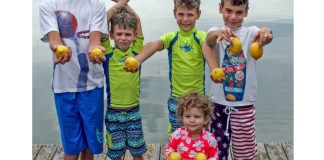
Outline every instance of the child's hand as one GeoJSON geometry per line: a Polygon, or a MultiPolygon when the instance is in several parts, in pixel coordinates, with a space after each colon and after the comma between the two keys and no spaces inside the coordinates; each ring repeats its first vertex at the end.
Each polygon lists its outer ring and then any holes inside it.
{"type": "Polygon", "coordinates": [[[210,76],[211,80],[215,83],[217,84],[218,83],[223,83],[225,81],[225,77],[219,78],[213,78],[211,74],[210,76]]]}
{"type": "Polygon", "coordinates": [[[271,42],[273,38],[272,31],[270,28],[266,27],[262,27],[259,31],[257,31],[253,39],[253,43],[254,42],[258,41],[259,42],[261,46],[263,46],[270,43],[271,42]]]}
{"type": "MultiPolygon", "coordinates": [[[[216,75],[217,76],[213,76],[213,71],[211,75],[210,73],[210,77],[213,82],[217,84],[218,83],[222,83],[226,80],[224,76],[223,76],[220,78],[214,78],[218,76],[216,75]]],[[[222,69],[224,73],[225,74],[226,74],[226,70],[224,69],[222,69]]]]}
{"type": "Polygon", "coordinates": [[[68,54],[64,54],[66,55],[59,57],[61,56],[59,56],[55,53],[57,49],[57,47],[60,45],[54,45],[53,47],[54,59],[54,63],[56,64],[60,63],[61,64],[65,64],[65,63],[70,61],[72,55],[72,51],[70,47],[68,47],[68,54]]]}
{"type": "Polygon", "coordinates": [[[221,29],[217,31],[216,36],[217,34],[216,44],[219,44],[220,41],[224,39],[225,40],[230,43],[231,43],[231,37],[239,37],[233,33],[230,28],[224,28],[226,29],[221,29]]]}
{"type": "Polygon", "coordinates": [[[93,46],[89,48],[88,52],[89,60],[94,64],[100,64],[105,61],[106,61],[105,55],[103,54],[98,56],[92,55],[91,52],[93,49],[98,48],[104,53],[105,53],[105,48],[101,46],[93,46]]]}
{"type": "Polygon", "coordinates": [[[134,73],[138,71],[140,65],[137,59],[136,58],[132,58],[136,61],[134,62],[128,62],[133,64],[130,64],[126,65],[126,61],[128,57],[127,55],[125,58],[125,64],[124,69],[127,73],[128,72],[134,73]],[[137,66],[134,64],[137,63],[137,66]],[[133,66],[131,67],[128,66],[133,66]]]}

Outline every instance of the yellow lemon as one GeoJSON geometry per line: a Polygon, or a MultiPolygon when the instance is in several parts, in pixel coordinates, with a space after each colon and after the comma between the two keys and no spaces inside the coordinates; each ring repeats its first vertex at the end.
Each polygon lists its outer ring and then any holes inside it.
{"type": "Polygon", "coordinates": [[[207,160],[207,157],[204,153],[200,152],[196,154],[198,155],[195,156],[195,160],[207,160]]]}
{"type": "Polygon", "coordinates": [[[59,45],[56,49],[56,51],[55,52],[58,57],[62,57],[67,54],[68,54],[68,47],[63,45],[59,45]]]}
{"type": "Polygon", "coordinates": [[[92,49],[90,54],[94,57],[104,56],[102,55],[104,55],[101,49],[97,48],[93,48],[95,49],[92,49]]]}
{"type": "Polygon", "coordinates": [[[136,59],[132,57],[128,57],[125,61],[125,67],[132,69],[138,68],[138,64],[139,65],[136,59]]]}
{"type": "Polygon", "coordinates": [[[251,44],[250,49],[250,53],[251,57],[252,57],[256,60],[258,60],[261,56],[262,58],[263,51],[263,47],[257,42],[255,42],[251,44]]]}
{"type": "Polygon", "coordinates": [[[229,51],[233,54],[239,54],[241,52],[242,48],[242,43],[239,38],[234,37],[233,39],[232,37],[232,42],[229,48],[229,51]]]}
{"type": "Polygon", "coordinates": [[[180,154],[177,152],[171,152],[169,156],[169,160],[181,160],[182,159],[180,154]]]}
{"type": "Polygon", "coordinates": [[[214,68],[211,74],[213,78],[221,78],[225,76],[225,74],[223,70],[224,69],[219,68],[215,68],[215,70],[214,68]]]}

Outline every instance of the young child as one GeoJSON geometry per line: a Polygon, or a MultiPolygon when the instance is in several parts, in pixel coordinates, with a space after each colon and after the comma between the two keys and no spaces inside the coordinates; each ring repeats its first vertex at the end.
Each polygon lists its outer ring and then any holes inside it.
{"type": "MultiPolygon", "coordinates": [[[[168,49],[169,67],[169,75],[171,92],[168,101],[169,119],[168,134],[170,134],[177,128],[182,126],[178,123],[178,119],[175,114],[177,109],[177,98],[185,93],[189,92],[191,90],[196,90],[201,94],[205,94],[205,60],[206,60],[211,70],[216,67],[216,58],[212,47],[208,46],[205,40],[206,38],[206,32],[198,30],[195,26],[196,22],[199,18],[201,13],[200,9],[200,0],[174,0],[174,8],[173,12],[179,28],[177,31],[165,33],[158,40],[145,44],[143,50],[134,58],[141,64],[147,59],[155,53],[164,49],[168,49]]],[[[128,69],[126,68],[127,71],[136,72],[136,70],[128,69]]]]}
{"type": "Polygon", "coordinates": [[[84,0],[72,1],[50,0],[43,0],[39,7],[40,13],[40,18],[41,40],[50,44],[50,48],[53,52],[53,73],[51,85],[54,95],[55,104],[60,128],[61,137],[64,153],[64,159],[77,160],[80,154],[80,159],[93,159],[94,155],[102,153],[103,147],[103,122],[104,100],[104,74],[103,69],[100,63],[105,60],[105,56],[94,57],[90,55],[90,51],[94,48],[98,48],[105,51],[100,42],[101,36],[108,35],[105,4],[99,0],[84,0]],[[55,54],[59,45],[64,45],[69,48],[67,53],[62,57],[55,54]]]}
{"type": "Polygon", "coordinates": [[[111,46],[108,37],[102,39],[102,43],[106,50],[106,60],[103,64],[106,78],[107,103],[108,103],[105,119],[106,130],[107,132],[106,137],[108,149],[107,154],[108,157],[115,160],[121,160],[121,158],[125,153],[127,148],[130,152],[135,160],[143,160],[142,154],[147,151],[142,128],[141,113],[139,105],[140,87],[140,74],[138,73],[133,74],[125,71],[124,69],[125,57],[134,57],[143,48],[143,38],[142,29],[139,16],[127,5],[128,0],[121,0],[107,12],[108,22],[111,22],[110,38],[114,40],[115,47],[111,46]]]}
{"type": "Polygon", "coordinates": [[[212,84],[210,94],[210,98],[214,104],[214,112],[216,116],[211,125],[211,132],[215,134],[219,145],[219,157],[222,159],[227,159],[230,142],[232,140],[232,150],[234,155],[234,159],[254,159],[257,155],[257,146],[255,132],[255,109],[254,105],[256,100],[257,91],[256,62],[250,55],[249,51],[251,43],[257,41],[263,46],[271,42],[272,40],[272,33],[271,29],[266,27],[258,28],[256,26],[246,27],[242,26],[243,19],[248,15],[249,4],[248,0],[221,0],[219,7],[219,11],[223,16],[224,24],[225,26],[220,28],[216,27],[212,27],[209,31],[207,37],[207,43],[211,46],[217,45],[219,49],[215,51],[219,54],[221,67],[227,72],[225,78],[217,79],[213,79],[215,83],[212,84]],[[232,37],[239,37],[242,43],[243,48],[239,54],[235,55],[229,52],[228,48],[232,37]]]}
{"type": "Polygon", "coordinates": [[[213,105],[206,95],[201,95],[197,92],[189,92],[178,99],[178,106],[176,114],[179,118],[183,125],[181,128],[177,128],[170,136],[170,141],[166,149],[166,156],[168,160],[171,152],[178,152],[181,156],[183,160],[193,160],[197,154],[197,153],[201,152],[205,154],[208,160],[218,160],[218,145],[214,135],[208,131],[208,126],[211,120],[214,116],[213,111],[213,105]]]}

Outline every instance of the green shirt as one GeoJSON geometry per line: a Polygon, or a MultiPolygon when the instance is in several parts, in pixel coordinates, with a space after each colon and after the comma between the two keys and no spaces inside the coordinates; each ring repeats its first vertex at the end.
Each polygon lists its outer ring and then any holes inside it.
{"type": "Polygon", "coordinates": [[[102,44],[106,49],[105,57],[106,55],[106,60],[103,64],[105,74],[106,78],[106,83],[107,101],[109,106],[116,108],[129,108],[135,106],[139,104],[140,86],[140,68],[139,72],[133,73],[127,72],[124,70],[125,56],[131,57],[135,57],[143,47],[144,36],[138,36],[131,46],[127,51],[123,51],[110,45],[110,41],[108,37],[102,38],[102,44]]]}
{"type": "Polygon", "coordinates": [[[194,26],[194,28],[186,32],[180,29],[174,32],[169,32],[161,36],[160,38],[163,42],[163,49],[168,49],[169,69],[169,79],[171,83],[171,96],[178,97],[192,90],[199,92],[200,94],[204,94],[205,90],[205,61],[202,53],[202,49],[201,45],[206,39],[206,32],[197,30],[194,26]]]}

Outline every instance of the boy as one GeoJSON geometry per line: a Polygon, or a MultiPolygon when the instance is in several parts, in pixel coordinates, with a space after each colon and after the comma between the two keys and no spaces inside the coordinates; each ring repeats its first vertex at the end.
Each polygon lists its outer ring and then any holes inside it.
{"type": "Polygon", "coordinates": [[[94,154],[100,154],[103,149],[103,137],[102,133],[103,129],[104,93],[103,84],[104,86],[104,75],[102,67],[100,63],[105,60],[105,56],[97,57],[93,57],[89,55],[92,48],[98,48],[103,51],[105,50],[101,45],[100,39],[102,35],[107,35],[107,25],[104,2],[97,0],[80,0],[67,3],[66,1],[56,0],[44,0],[40,5],[40,18],[41,40],[50,44],[50,48],[53,52],[54,67],[51,85],[54,93],[55,104],[59,123],[65,160],[77,160],[81,152],[81,159],[93,160],[94,154]],[[69,47],[68,52],[62,57],[57,56],[55,53],[59,45],[64,45],[69,47]]]}
{"type": "MultiPolygon", "coordinates": [[[[195,90],[199,92],[199,94],[205,94],[205,81],[205,61],[206,59],[211,70],[216,67],[215,55],[213,49],[207,45],[205,40],[206,36],[206,32],[202,31],[196,29],[195,25],[200,16],[201,12],[199,8],[200,6],[200,0],[174,0],[174,8],[173,12],[179,28],[178,31],[166,33],[157,40],[146,44],[143,49],[135,58],[141,65],[142,63],[156,52],[164,49],[168,49],[169,67],[169,77],[171,84],[171,93],[168,102],[169,117],[168,134],[170,135],[177,128],[181,127],[179,120],[176,116],[177,104],[177,98],[190,91],[195,90]]],[[[127,71],[136,72],[137,69],[133,70],[126,68],[127,71]]]]}
{"type": "Polygon", "coordinates": [[[258,28],[254,26],[248,27],[242,26],[243,19],[247,16],[249,7],[248,4],[249,4],[248,0],[221,0],[219,7],[219,11],[223,16],[224,24],[225,26],[220,28],[216,27],[212,27],[209,31],[207,37],[207,43],[211,46],[217,46],[217,53],[219,53],[220,63],[226,74],[225,78],[213,79],[214,83],[212,83],[210,94],[210,98],[214,104],[214,110],[216,117],[213,121],[211,127],[211,132],[214,133],[219,144],[219,155],[220,159],[227,159],[229,146],[231,140],[232,138],[232,148],[234,159],[255,159],[257,155],[257,146],[255,132],[255,111],[254,104],[256,100],[256,92],[257,88],[256,83],[256,61],[250,56],[249,49],[252,42],[258,41],[262,46],[272,42],[272,33],[271,29],[266,27],[258,28]],[[243,47],[240,53],[236,55],[231,53],[228,48],[230,45],[231,37],[238,37],[242,41],[243,47]]]}
{"type": "Polygon", "coordinates": [[[121,160],[121,158],[125,153],[127,148],[130,152],[135,160],[143,160],[142,156],[147,150],[142,129],[141,114],[139,105],[140,87],[140,73],[133,74],[125,71],[124,69],[125,57],[134,57],[143,48],[143,34],[139,16],[127,5],[128,0],[121,0],[107,12],[108,22],[111,22],[110,38],[114,40],[115,47],[111,46],[108,37],[102,38],[102,43],[106,50],[106,60],[103,64],[106,78],[107,94],[107,102],[108,104],[105,118],[107,146],[108,146],[107,156],[111,159],[121,160]]]}

